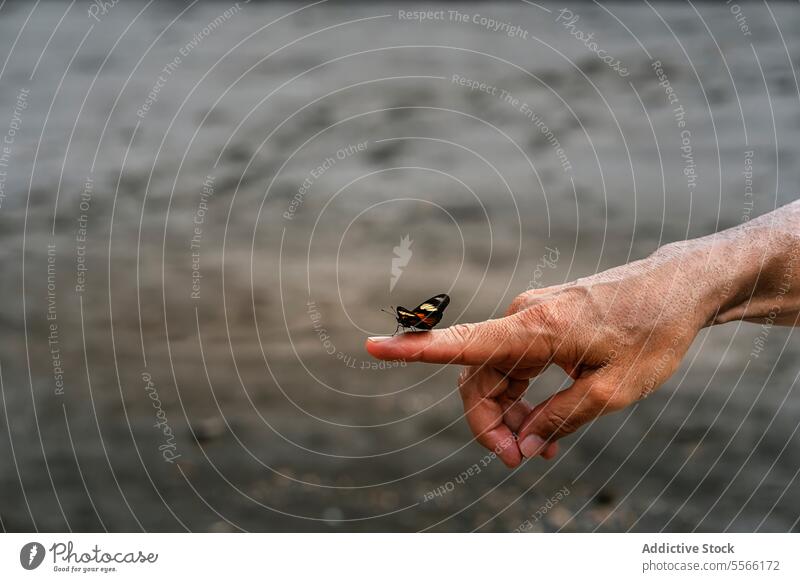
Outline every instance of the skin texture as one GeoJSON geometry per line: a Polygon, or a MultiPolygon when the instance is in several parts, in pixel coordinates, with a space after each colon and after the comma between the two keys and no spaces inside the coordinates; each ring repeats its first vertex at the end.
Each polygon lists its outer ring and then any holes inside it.
{"type": "Polygon", "coordinates": [[[800,200],[741,226],[703,238],[666,245],[647,258],[563,285],[526,291],[513,300],[505,317],[427,332],[367,339],[366,348],[374,358],[465,365],[458,382],[467,421],[479,444],[497,453],[508,467],[516,467],[526,458],[540,456],[549,459],[558,454],[558,440],[603,414],[620,410],[651,394],[674,373],[698,332],[704,327],[739,320],[778,325],[798,325],[800,313],[800,200]],[[529,381],[552,364],[560,366],[573,380],[572,385],[532,407],[524,398],[529,381]]]}

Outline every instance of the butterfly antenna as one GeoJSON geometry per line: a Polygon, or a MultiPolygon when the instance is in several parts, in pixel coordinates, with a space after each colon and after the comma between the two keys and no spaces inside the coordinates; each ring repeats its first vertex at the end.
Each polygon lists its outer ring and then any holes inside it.
{"type": "Polygon", "coordinates": [[[380,311],[387,313],[395,317],[396,317],[396,314],[392,311],[390,311],[384,308],[381,308],[380,311]]]}

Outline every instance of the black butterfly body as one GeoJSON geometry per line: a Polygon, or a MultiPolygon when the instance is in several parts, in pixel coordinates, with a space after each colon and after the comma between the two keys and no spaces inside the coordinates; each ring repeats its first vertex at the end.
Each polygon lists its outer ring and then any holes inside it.
{"type": "Polygon", "coordinates": [[[415,308],[410,310],[398,305],[396,311],[397,327],[394,334],[401,328],[427,331],[433,328],[441,321],[443,312],[450,302],[450,297],[446,294],[439,294],[425,301],[415,308]]]}

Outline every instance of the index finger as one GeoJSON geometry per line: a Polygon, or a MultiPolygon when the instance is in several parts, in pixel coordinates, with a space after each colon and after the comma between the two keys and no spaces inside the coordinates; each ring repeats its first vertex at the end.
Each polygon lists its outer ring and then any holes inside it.
{"type": "Polygon", "coordinates": [[[519,313],[507,317],[476,323],[459,324],[445,329],[422,332],[412,332],[390,337],[370,337],[366,343],[366,350],[377,359],[419,361],[431,363],[473,365],[515,363],[525,355],[533,351],[541,352],[540,356],[547,358],[549,351],[544,342],[537,341],[542,331],[538,329],[532,329],[529,322],[525,322],[519,313]]]}

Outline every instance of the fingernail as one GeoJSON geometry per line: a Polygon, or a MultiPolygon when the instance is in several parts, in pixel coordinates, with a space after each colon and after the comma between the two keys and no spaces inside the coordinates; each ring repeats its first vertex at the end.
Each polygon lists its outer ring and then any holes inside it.
{"type": "Polygon", "coordinates": [[[526,458],[531,458],[540,454],[545,443],[543,439],[536,435],[532,434],[523,439],[519,446],[522,453],[526,458]]]}
{"type": "Polygon", "coordinates": [[[368,337],[368,341],[377,343],[385,341],[390,339],[394,336],[371,336],[373,337],[368,337]]]}

